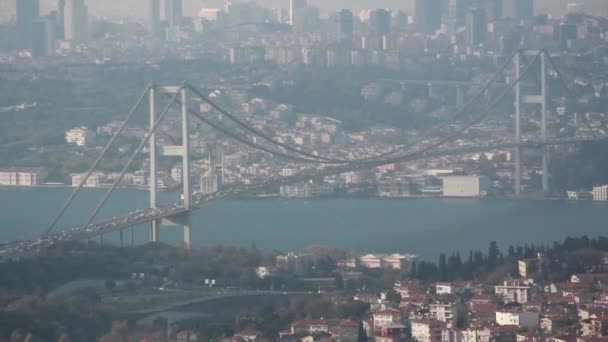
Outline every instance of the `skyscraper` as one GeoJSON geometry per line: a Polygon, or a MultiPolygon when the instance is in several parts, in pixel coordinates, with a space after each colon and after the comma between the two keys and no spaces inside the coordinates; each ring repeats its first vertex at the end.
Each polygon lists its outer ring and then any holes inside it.
{"type": "Polygon", "coordinates": [[[165,16],[167,23],[171,28],[177,25],[181,22],[183,13],[182,4],[182,0],[165,0],[164,3],[165,16]]]}
{"type": "Polygon", "coordinates": [[[339,38],[340,42],[348,43],[352,43],[353,39],[354,22],[353,15],[351,11],[347,9],[342,9],[339,14],[338,21],[339,38]]]}
{"type": "Polygon", "coordinates": [[[464,26],[468,7],[470,0],[441,0],[441,24],[446,33],[450,34],[454,34],[458,28],[464,26]]]}
{"type": "Polygon", "coordinates": [[[33,21],[32,26],[32,57],[43,57],[52,56],[54,53],[54,47],[55,37],[54,33],[55,29],[55,21],[51,18],[42,18],[33,21]]]}
{"type": "Polygon", "coordinates": [[[39,17],[40,11],[40,7],[39,0],[16,0],[16,20],[18,39],[19,46],[23,48],[31,48],[32,46],[33,22],[39,17]]]}
{"type": "Polygon", "coordinates": [[[487,26],[486,11],[482,8],[474,8],[467,12],[466,19],[466,39],[468,45],[477,45],[485,43],[487,32],[487,26]]]}
{"type": "Polygon", "coordinates": [[[160,39],[161,34],[160,23],[160,4],[159,0],[148,0],[147,25],[148,32],[150,36],[154,39],[160,39]]]}
{"type": "Polygon", "coordinates": [[[534,16],[534,0],[503,0],[503,16],[508,18],[520,20],[531,20],[534,16]]]}
{"type": "Polygon", "coordinates": [[[441,25],[441,0],[416,0],[415,17],[415,21],[418,32],[429,33],[433,33],[439,29],[441,25]]]}
{"type": "Polygon", "coordinates": [[[305,0],[289,0],[289,23],[292,27],[293,26],[297,20],[298,12],[302,12],[299,10],[305,9],[307,6],[307,1],[305,0]]]}
{"type": "Polygon", "coordinates": [[[486,13],[486,18],[488,22],[491,22],[502,17],[503,9],[503,0],[485,0],[484,5],[485,5],[486,13]]]}
{"type": "Polygon", "coordinates": [[[561,49],[567,49],[569,40],[575,39],[577,38],[578,30],[577,25],[573,24],[566,23],[562,23],[557,26],[556,32],[558,42],[561,49]]]}
{"type": "Polygon", "coordinates": [[[55,37],[58,39],[64,39],[65,37],[65,0],[58,0],[57,11],[57,20],[55,32],[55,37]]]}
{"type": "Polygon", "coordinates": [[[75,41],[85,41],[88,37],[88,12],[87,7],[84,2],[84,0],[67,0],[65,6],[65,16],[64,21],[65,39],[75,41]]]}
{"type": "Polygon", "coordinates": [[[377,9],[371,13],[370,18],[370,22],[371,28],[374,34],[380,37],[390,34],[391,18],[389,11],[385,9],[377,9]]]}

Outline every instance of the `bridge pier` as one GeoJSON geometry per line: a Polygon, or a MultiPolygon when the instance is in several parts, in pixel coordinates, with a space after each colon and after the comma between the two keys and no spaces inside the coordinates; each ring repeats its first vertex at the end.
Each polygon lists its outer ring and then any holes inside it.
{"type": "MultiPolygon", "coordinates": [[[[519,144],[521,143],[521,91],[520,82],[517,82],[515,89],[515,140],[516,146],[515,151],[515,164],[514,187],[515,196],[521,196],[521,148],[519,144]]],[[[520,52],[517,52],[514,58],[515,68],[515,77],[516,81],[520,79],[521,75],[520,62],[520,52]]]]}
{"type": "Polygon", "coordinates": [[[102,234],[100,235],[99,236],[100,242],[100,246],[103,246],[104,244],[104,235],[102,234]]]}
{"type": "Polygon", "coordinates": [[[428,95],[429,99],[433,99],[435,96],[434,92],[434,88],[433,84],[429,82],[427,85],[428,89],[428,95]]]}
{"type": "Polygon", "coordinates": [[[124,248],[123,233],[124,230],[122,228],[119,232],[120,236],[120,247],[123,248],[124,248]]]}
{"type": "Polygon", "coordinates": [[[134,225],[132,225],[131,228],[131,247],[134,247],[135,243],[135,237],[134,239],[135,232],[134,234],[135,230],[134,225]]]}
{"type": "MultiPolygon", "coordinates": [[[[543,142],[547,142],[547,96],[546,73],[546,53],[544,52],[540,54],[541,70],[541,100],[540,98],[541,106],[541,138],[543,142]]],[[[543,146],[542,151],[542,190],[545,195],[549,195],[550,191],[549,178],[549,146],[543,146]]]]}
{"type": "Polygon", "coordinates": [[[185,225],[184,224],[183,230],[184,228],[183,236],[184,240],[184,244],[186,248],[186,249],[190,250],[192,248],[191,239],[191,228],[189,224],[185,225]]]}
{"type": "Polygon", "coordinates": [[[464,105],[464,91],[463,86],[460,86],[460,85],[456,87],[456,104],[458,108],[462,108],[464,105]]]}
{"type": "MultiPolygon", "coordinates": [[[[156,119],[156,86],[152,85],[149,91],[149,117],[150,133],[151,131],[149,142],[149,190],[150,208],[157,208],[157,171],[156,142],[154,130],[156,119]]],[[[151,223],[150,232],[150,240],[153,242],[158,242],[158,237],[159,233],[158,228],[158,222],[154,219],[151,223]]]]}

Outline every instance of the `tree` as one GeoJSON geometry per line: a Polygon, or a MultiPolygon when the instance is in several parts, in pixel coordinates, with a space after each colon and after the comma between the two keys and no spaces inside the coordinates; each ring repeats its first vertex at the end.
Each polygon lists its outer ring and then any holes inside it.
{"type": "Polygon", "coordinates": [[[488,252],[487,265],[489,268],[496,266],[498,262],[500,252],[496,241],[491,241],[490,244],[488,252]]]}
{"type": "Polygon", "coordinates": [[[513,245],[510,245],[508,249],[508,255],[510,258],[514,258],[515,256],[515,249],[513,245]]]}
{"type": "Polygon", "coordinates": [[[386,300],[388,300],[390,302],[398,304],[400,303],[402,299],[401,295],[397,292],[395,290],[391,289],[386,294],[386,300]]]}
{"type": "Polygon", "coordinates": [[[363,323],[361,320],[359,323],[358,334],[357,342],[367,342],[367,334],[364,328],[363,323]]]}
{"type": "Polygon", "coordinates": [[[439,257],[439,272],[440,280],[442,281],[446,281],[447,279],[447,267],[446,256],[445,254],[441,253],[439,257]]]}

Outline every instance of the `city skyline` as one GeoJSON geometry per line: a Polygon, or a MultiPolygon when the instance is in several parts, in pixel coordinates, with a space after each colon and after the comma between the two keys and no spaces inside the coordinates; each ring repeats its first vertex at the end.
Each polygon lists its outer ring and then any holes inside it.
{"type": "MultiPolygon", "coordinates": [[[[92,18],[111,17],[136,17],[142,19],[146,18],[147,0],[130,0],[126,1],[114,0],[108,0],[103,2],[89,1],[89,11],[92,18]]],[[[324,11],[337,11],[344,8],[356,11],[368,8],[382,8],[401,9],[411,14],[415,13],[415,0],[398,1],[394,0],[371,1],[367,0],[345,1],[333,1],[309,0],[310,5],[318,6],[324,11]]],[[[556,15],[564,15],[568,3],[580,3],[585,4],[583,8],[587,13],[608,14],[608,9],[603,0],[580,0],[576,2],[565,0],[535,0],[536,12],[547,13],[552,13],[556,15]]],[[[194,16],[202,7],[212,7],[223,8],[226,2],[222,0],[199,1],[195,0],[183,0],[183,10],[184,16],[194,16]]],[[[6,20],[15,14],[15,0],[0,0],[0,19],[6,20]]],[[[285,9],[289,9],[289,0],[260,0],[259,3],[268,7],[281,7],[285,9]]],[[[44,15],[57,8],[57,0],[41,0],[41,14],[44,15]]]]}

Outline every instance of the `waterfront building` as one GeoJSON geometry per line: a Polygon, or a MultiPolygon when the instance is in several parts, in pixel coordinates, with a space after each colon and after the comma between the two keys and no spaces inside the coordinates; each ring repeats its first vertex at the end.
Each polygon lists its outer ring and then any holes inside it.
{"type": "MultiPolygon", "coordinates": [[[[105,174],[99,172],[95,172],[89,176],[83,186],[86,187],[98,187],[104,182],[105,178],[105,174]]],[[[78,187],[82,181],[82,179],[87,175],[85,174],[73,174],[71,175],[72,185],[74,187],[78,187]]]]}
{"type": "Polygon", "coordinates": [[[45,169],[39,168],[0,168],[0,186],[32,186],[41,184],[43,179],[46,178],[47,173],[45,169]]]}
{"type": "Polygon", "coordinates": [[[333,194],[335,190],[334,184],[324,184],[318,185],[307,183],[304,184],[294,185],[286,185],[280,187],[280,196],[287,198],[309,198],[329,196],[333,194]]]}
{"type": "Polygon", "coordinates": [[[448,197],[479,197],[485,195],[489,184],[488,178],[481,176],[449,176],[443,178],[443,196],[448,197]]]}
{"type": "Polygon", "coordinates": [[[608,185],[603,185],[605,186],[595,187],[593,189],[593,200],[596,201],[608,201],[608,185]]]}

